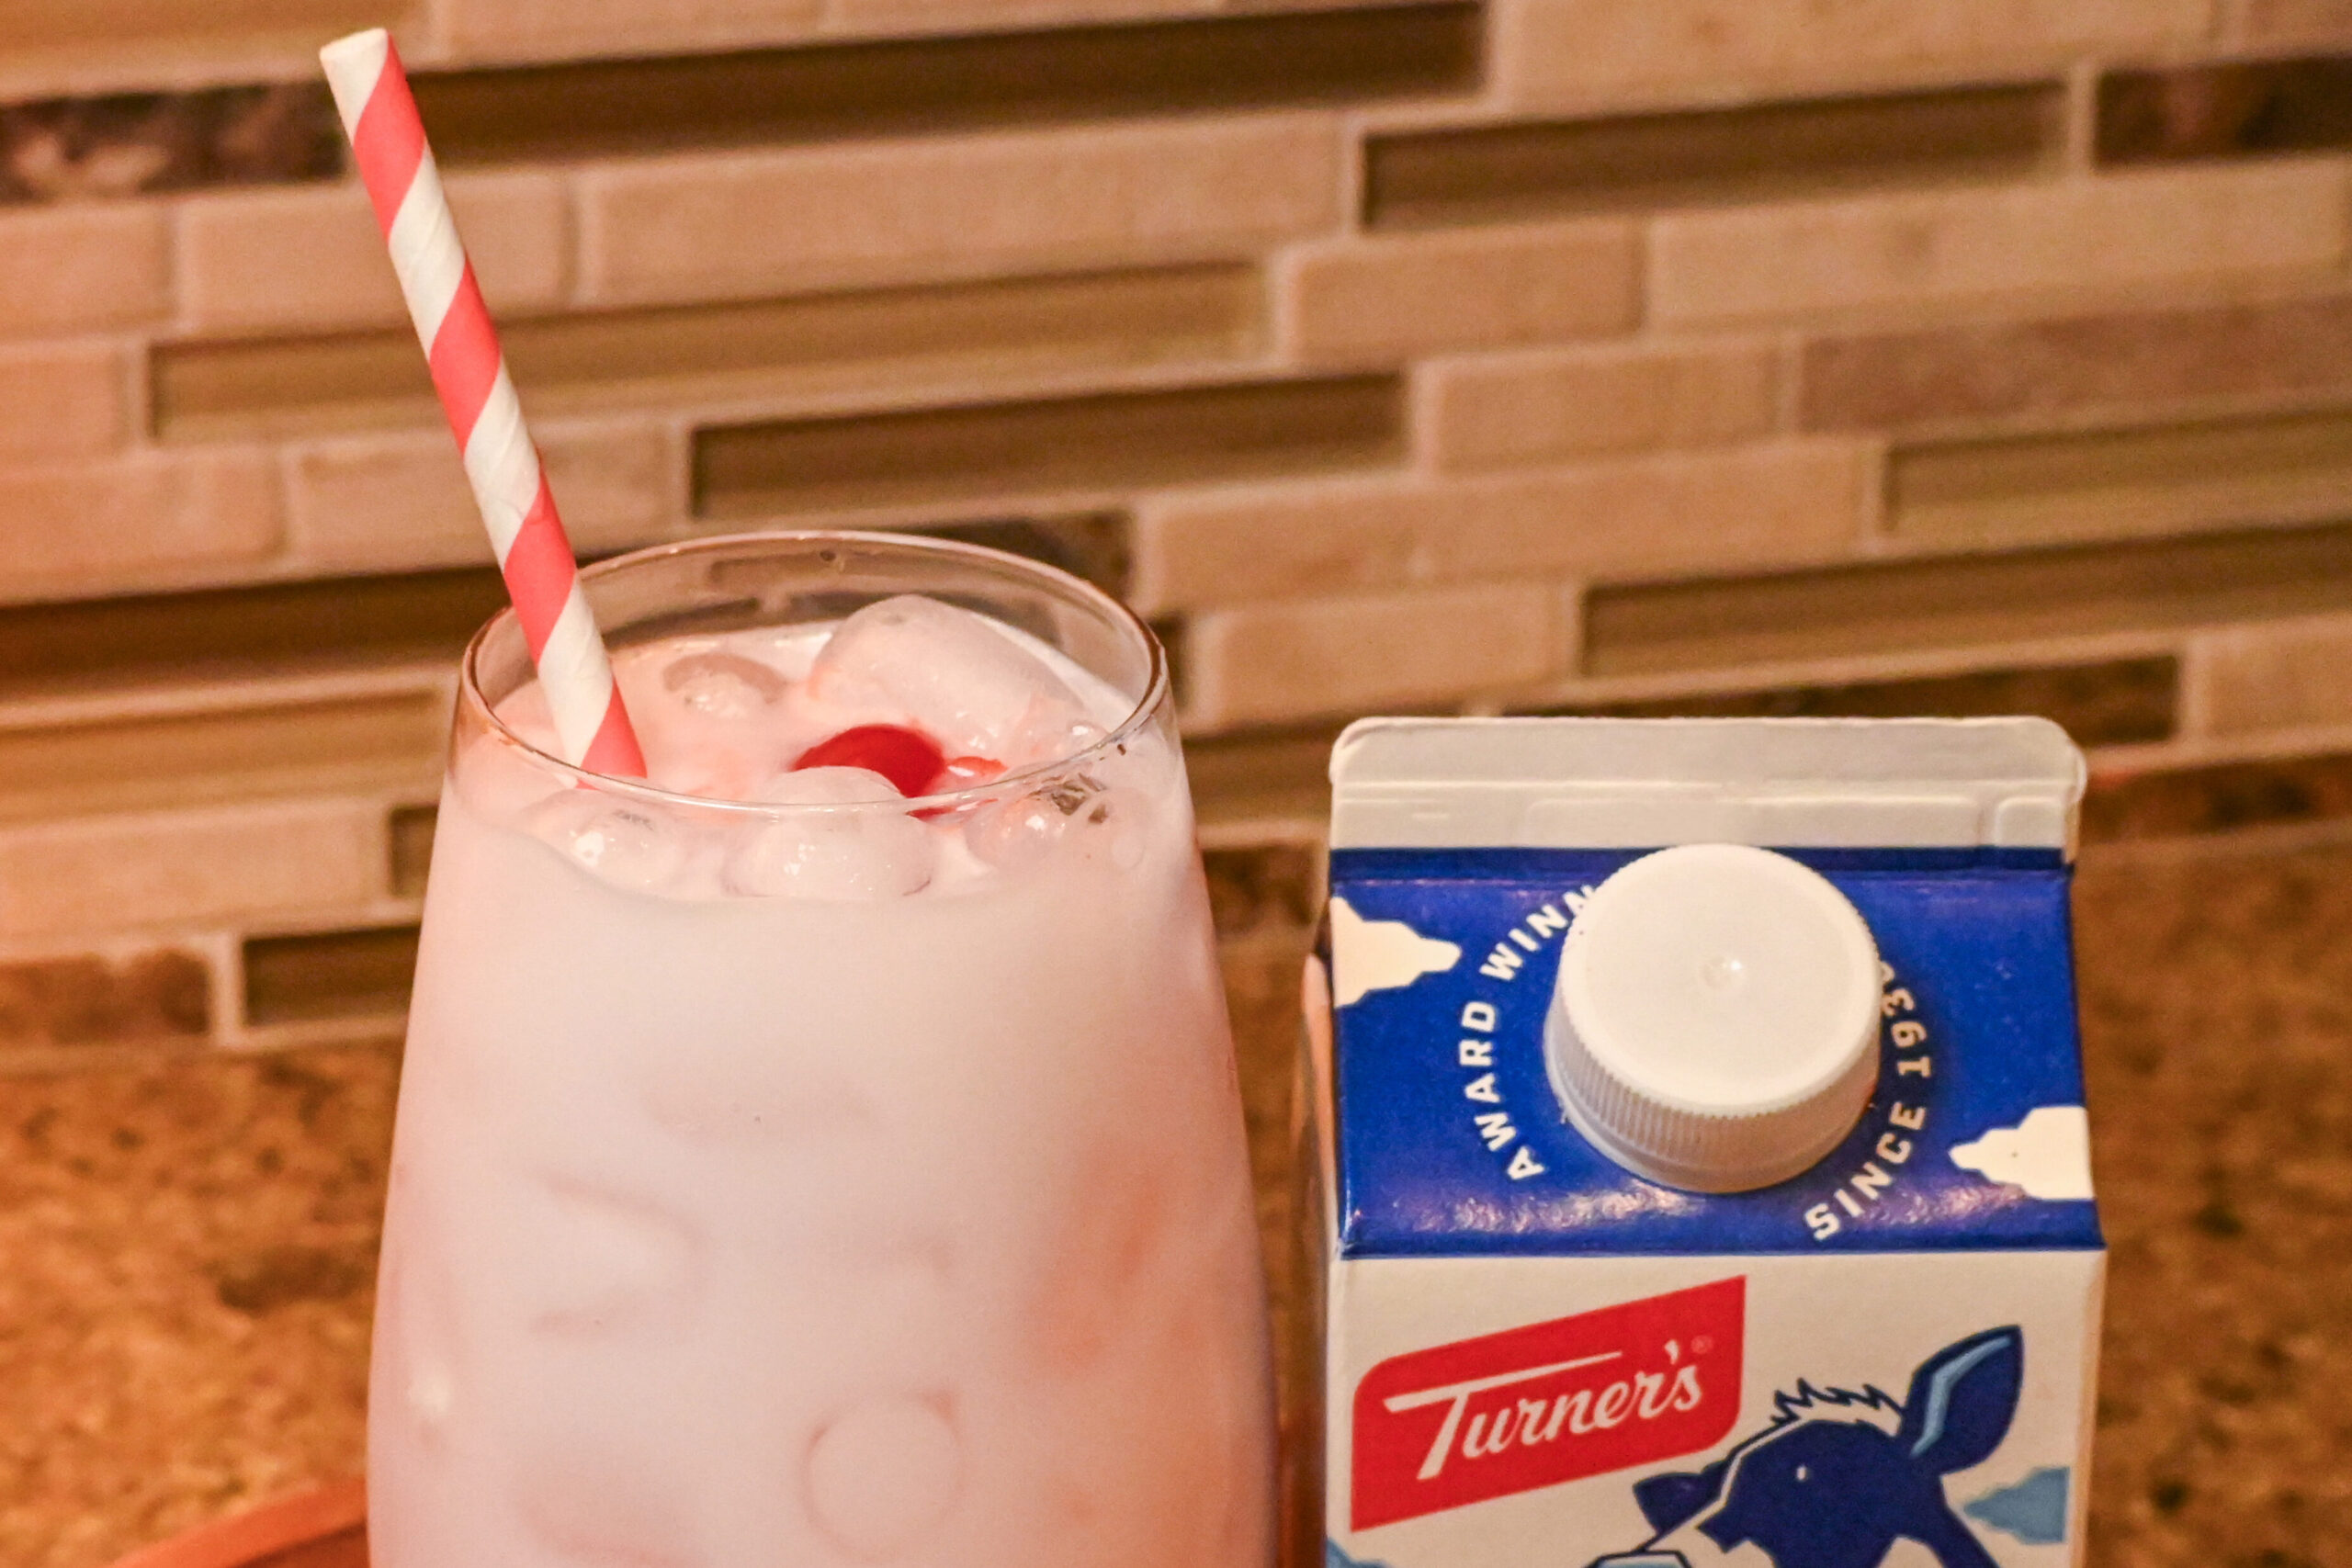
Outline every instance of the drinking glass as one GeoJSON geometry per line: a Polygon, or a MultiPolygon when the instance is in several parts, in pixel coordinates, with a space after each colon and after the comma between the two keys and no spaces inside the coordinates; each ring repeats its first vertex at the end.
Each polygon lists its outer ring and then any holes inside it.
{"type": "Polygon", "coordinates": [[[514,615],[494,616],[465,653],[424,921],[392,1163],[369,1399],[371,1536],[376,1568],[764,1568],[884,1563],[966,1568],[1257,1568],[1272,1556],[1272,1405],[1263,1295],[1236,1076],[1162,650],[1132,613],[1072,576],[992,550],[913,537],[799,533],[703,539],[592,566],[581,581],[616,657],[666,640],[828,622],[908,592],[989,615],[1114,691],[1125,720],[1070,734],[1070,755],[943,796],[845,805],[726,803],[582,773],[532,745],[499,712],[533,677],[514,615]],[[922,886],[859,857],[916,831],[938,853],[922,886]],[[825,874],[763,880],[763,864],[825,874]]]}

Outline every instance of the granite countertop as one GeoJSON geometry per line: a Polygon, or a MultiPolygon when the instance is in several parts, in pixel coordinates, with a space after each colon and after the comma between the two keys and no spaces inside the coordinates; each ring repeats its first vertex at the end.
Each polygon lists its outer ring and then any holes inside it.
{"type": "MultiPolygon", "coordinates": [[[[2112,1259],[2090,1539],[2094,1563],[2306,1568],[2352,1562],[2352,844],[2267,839],[2138,845],[2091,852],[2078,885],[2078,928],[2098,1171],[2112,1259]]],[[[0,1558],[24,1568],[96,1568],[134,1545],[359,1466],[373,1249],[399,1063],[387,1042],[256,1058],[190,1055],[160,1066],[0,1080],[0,1558]]],[[[1261,939],[1234,967],[1237,1012],[1257,1122],[1274,1127],[1292,1042],[1287,948],[1261,939]]]]}

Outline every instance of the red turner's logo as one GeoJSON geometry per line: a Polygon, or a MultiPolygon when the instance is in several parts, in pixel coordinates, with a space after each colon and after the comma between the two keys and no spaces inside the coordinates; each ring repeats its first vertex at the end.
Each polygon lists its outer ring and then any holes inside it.
{"type": "Polygon", "coordinates": [[[1737,1419],[1742,1366],[1745,1279],[1734,1279],[1396,1357],[1374,1367],[1357,1386],[1353,1416],[1351,1527],[1360,1529],[1708,1449],[1727,1435],[1737,1419]]]}

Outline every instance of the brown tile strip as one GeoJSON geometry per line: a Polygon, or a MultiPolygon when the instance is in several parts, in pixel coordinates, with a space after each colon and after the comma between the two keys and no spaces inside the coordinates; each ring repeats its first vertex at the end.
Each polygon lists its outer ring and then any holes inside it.
{"type": "Polygon", "coordinates": [[[406,1007],[416,955],[417,928],[403,926],[250,939],[244,944],[244,1014],[247,1023],[259,1026],[396,1013],[406,1007]]]}
{"type": "Polygon", "coordinates": [[[0,608],[0,694],[51,693],[65,685],[234,675],[362,660],[454,658],[475,628],[506,601],[497,572],[480,569],[344,579],[0,608]]]}
{"type": "Polygon", "coordinates": [[[203,1037],[210,1030],[210,971],[200,954],[163,948],[127,957],[79,955],[0,963],[0,1048],[69,1046],[203,1037]]]}
{"type": "Polygon", "coordinates": [[[697,433],[694,455],[695,513],[718,519],[930,501],[973,493],[1107,487],[1313,471],[1396,461],[1404,448],[1401,386],[1392,375],[1215,386],[711,428],[697,433]]]}
{"type": "Polygon", "coordinates": [[[216,799],[292,795],[346,788],[417,787],[429,784],[438,766],[447,730],[448,706],[439,692],[365,695],[0,729],[0,820],[125,810],[184,807],[216,799]]]}
{"type": "Polygon", "coordinates": [[[1933,421],[2007,416],[2236,395],[2352,392],[2352,298],[2335,297],[2198,309],[2131,311],[1827,338],[1806,344],[1802,358],[1801,423],[1807,429],[1897,428],[1933,421]]]}
{"type": "Polygon", "coordinates": [[[1182,616],[1168,615],[1153,619],[1148,623],[1149,628],[1161,646],[1168,668],[1170,686],[1180,712],[1191,699],[1191,670],[1188,624],[1182,616]]]}
{"type": "Polygon", "coordinates": [[[647,59],[418,73],[415,92],[439,156],[449,164],[638,153],[660,149],[879,136],[1111,117],[1352,101],[1468,90],[1480,76],[1481,7],[1470,4],[1422,4],[647,59]]]}
{"type": "Polygon", "coordinates": [[[1291,728],[1244,730],[1201,739],[1188,739],[1183,749],[1197,815],[1207,823],[1252,818],[1278,818],[1321,827],[1329,818],[1328,770],[1331,748],[1340,729],[1337,724],[1291,728]]]}
{"type": "Polygon", "coordinates": [[[1128,523],[1124,513],[1087,513],[1057,517],[988,519],[923,527],[916,532],[1018,555],[1051,566],[1088,581],[1116,596],[1125,592],[1131,564],[1128,523]]]}
{"type": "Polygon", "coordinates": [[[110,197],[232,185],[293,182],[334,177],[341,169],[343,139],[324,85],[273,85],[167,94],[150,93],[27,102],[0,107],[0,201],[38,201],[110,197]]]}
{"type": "Polygon", "coordinates": [[[2342,516],[2352,505],[2352,409],[2178,423],[1921,443],[1895,447],[1887,463],[1887,516],[1896,534],[1954,539],[2059,538],[2164,531],[2220,524],[2310,521],[2342,516]]]}
{"type": "MultiPolygon", "coordinates": [[[[1589,714],[1616,716],[1978,716],[2031,713],[2059,721],[2084,746],[2161,741],[2173,734],[2177,698],[2177,660],[2160,657],[2095,663],[1976,671],[1954,675],[1702,694],[1647,702],[1520,709],[1529,714],[1589,714]]],[[[1196,810],[1205,822],[1279,818],[1319,828],[1329,815],[1328,764],[1339,726],[1318,725],[1293,728],[1246,730],[1186,740],[1185,750],[1196,810]]],[[[1256,906],[1235,893],[1227,914],[1256,906]]]]}
{"type": "Polygon", "coordinates": [[[431,807],[396,807],[390,815],[388,829],[390,868],[388,886],[395,897],[421,897],[424,893],[431,859],[436,818],[435,808],[431,807]]]}
{"type": "Polygon", "coordinates": [[[2352,56],[2340,55],[2282,60],[2225,62],[2109,73],[2099,82],[2097,151],[2100,163],[2119,164],[2352,148],[2352,56]]]}
{"type": "Polygon", "coordinates": [[[38,51],[95,45],[119,52],[144,45],[221,41],[249,47],[256,36],[300,39],[312,46],[341,32],[371,25],[402,26],[416,7],[403,0],[21,0],[0,7],[0,51],[38,51]]]}
{"type": "Polygon", "coordinates": [[[1784,687],[1596,706],[1539,711],[1633,717],[1970,717],[2034,714],[2064,726],[2077,743],[2087,747],[2159,741],[2171,738],[2176,721],[2177,661],[2169,656],[2090,664],[2001,670],[1848,684],[1784,687]]]}
{"type": "MultiPolygon", "coordinates": [[[[943,287],[828,294],[760,302],[524,318],[501,322],[508,365],[537,415],[778,394],[907,388],[950,378],[1236,357],[1254,350],[1262,333],[1263,289],[1253,267],[1204,264],[1102,274],[996,280],[943,287]]],[[[155,433],[165,440],[243,439],[434,422],[439,412],[412,334],[404,330],[288,338],[157,344],[149,361],[155,433]]]]}
{"type": "Polygon", "coordinates": [[[1374,226],[1397,227],[1475,221],[1600,209],[1648,208],[1889,185],[2015,177],[2052,164],[2063,142],[2063,88],[2039,83],[2022,85],[1785,102],[1726,109],[1393,134],[1371,138],[1366,148],[1366,220],[1374,226]]]}
{"type": "Polygon", "coordinates": [[[2139,773],[2104,773],[2094,775],[2082,815],[2083,837],[2091,842],[2207,833],[2352,817],[2352,753],[2333,753],[2139,773]]]}
{"type": "Polygon", "coordinates": [[[1221,940],[1245,936],[1269,930],[1298,931],[1312,927],[1319,917],[1319,852],[1306,845],[1290,841],[1204,850],[1204,860],[1216,928],[1221,940]]]}
{"type": "Polygon", "coordinates": [[[1980,644],[2087,633],[2142,630],[2352,607],[2352,524],[2257,530],[2156,541],[1883,562],[1753,577],[1599,588],[1589,595],[1586,609],[1587,669],[1603,674],[1689,670],[1980,644]]]}

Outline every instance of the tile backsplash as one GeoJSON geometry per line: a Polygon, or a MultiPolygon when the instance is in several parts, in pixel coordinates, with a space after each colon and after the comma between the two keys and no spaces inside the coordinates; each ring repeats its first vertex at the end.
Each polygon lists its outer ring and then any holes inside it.
{"type": "Polygon", "coordinates": [[[2094,753],[2093,836],[2193,832],[2352,815],[2352,10],[2319,0],[82,0],[0,17],[0,1071],[396,1032],[422,890],[454,653],[501,592],[311,53],[343,28],[394,26],[575,540],[590,555],[763,525],[915,528],[1022,549],[1125,593],[1171,643],[1217,902],[1238,974],[1283,971],[1314,912],[1322,761],[1336,726],[1356,711],[2052,715],[2094,753]]]}

